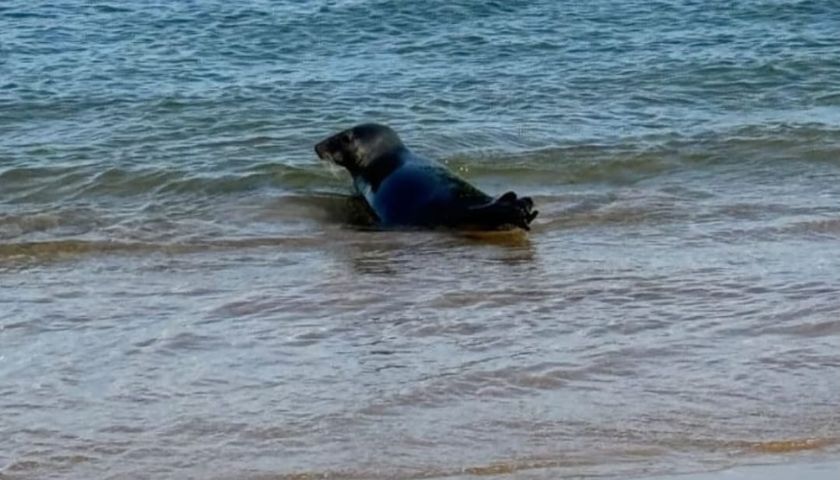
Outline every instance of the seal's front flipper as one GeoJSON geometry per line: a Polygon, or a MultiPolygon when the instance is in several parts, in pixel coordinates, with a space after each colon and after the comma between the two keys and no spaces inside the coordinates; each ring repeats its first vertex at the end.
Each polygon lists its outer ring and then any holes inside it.
{"type": "Polygon", "coordinates": [[[511,191],[502,195],[490,203],[468,209],[464,224],[484,229],[490,229],[494,230],[508,228],[512,226],[521,228],[525,230],[530,230],[529,225],[538,214],[537,210],[533,210],[533,201],[528,197],[519,197],[511,191]]]}

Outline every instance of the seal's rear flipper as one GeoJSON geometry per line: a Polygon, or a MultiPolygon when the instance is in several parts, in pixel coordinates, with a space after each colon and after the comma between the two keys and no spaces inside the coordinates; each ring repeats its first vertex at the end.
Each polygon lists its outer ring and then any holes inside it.
{"type": "Polygon", "coordinates": [[[518,198],[514,192],[510,191],[505,193],[490,203],[470,208],[467,213],[464,220],[464,224],[484,229],[503,229],[512,226],[521,228],[525,230],[530,230],[529,225],[538,214],[537,210],[533,210],[533,201],[528,197],[518,198]]]}

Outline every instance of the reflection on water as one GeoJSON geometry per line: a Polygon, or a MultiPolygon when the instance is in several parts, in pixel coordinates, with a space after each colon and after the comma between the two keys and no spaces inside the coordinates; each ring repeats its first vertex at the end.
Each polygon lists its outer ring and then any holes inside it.
{"type": "Polygon", "coordinates": [[[416,231],[391,231],[386,233],[382,231],[369,231],[355,242],[343,248],[335,254],[349,261],[354,271],[360,274],[380,274],[417,273],[416,262],[442,261],[445,268],[447,258],[454,256],[463,260],[474,258],[476,249],[481,250],[482,256],[489,255],[490,259],[481,258],[475,260],[497,262],[510,265],[534,262],[535,251],[528,235],[520,231],[498,232],[451,232],[441,230],[436,232],[416,231]]]}

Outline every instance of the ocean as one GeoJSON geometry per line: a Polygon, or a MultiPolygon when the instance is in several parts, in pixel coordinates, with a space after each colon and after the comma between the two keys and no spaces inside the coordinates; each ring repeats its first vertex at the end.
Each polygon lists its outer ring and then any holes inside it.
{"type": "Polygon", "coordinates": [[[840,3],[828,0],[498,1],[440,0],[161,1],[4,0],[0,5],[0,479],[220,479],[647,478],[760,464],[838,462],[840,447],[840,3]],[[527,234],[473,235],[464,232],[366,229],[354,222],[349,175],[318,160],[312,146],[328,135],[366,121],[390,125],[413,151],[439,161],[492,196],[511,190],[532,197],[540,213],[527,234]]]}

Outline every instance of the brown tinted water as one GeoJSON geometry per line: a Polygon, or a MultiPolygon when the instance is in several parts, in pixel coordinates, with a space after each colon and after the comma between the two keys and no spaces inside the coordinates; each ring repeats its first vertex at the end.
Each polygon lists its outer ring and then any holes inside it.
{"type": "Polygon", "coordinates": [[[745,177],[726,168],[679,169],[633,180],[556,184],[497,172],[470,173],[463,159],[450,164],[492,192],[501,177],[519,192],[533,191],[541,214],[529,235],[363,230],[346,223],[346,196],[248,196],[203,207],[200,213],[157,219],[95,208],[75,212],[75,223],[98,224],[86,233],[60,236],[64,214],[30,213],[6,216],[6,224],[30,231],[7,237],[0,250],[3,438],[0,443],[3,478],[430,478],[465,475],[549,478],[596,475],[612,478],[710,469],[808,454],[836,455],[840,438],[840,294],[839,221],[831,205],[840,193],[828,176],[815,196],[811,179],[738,188],[745,177]]]}

